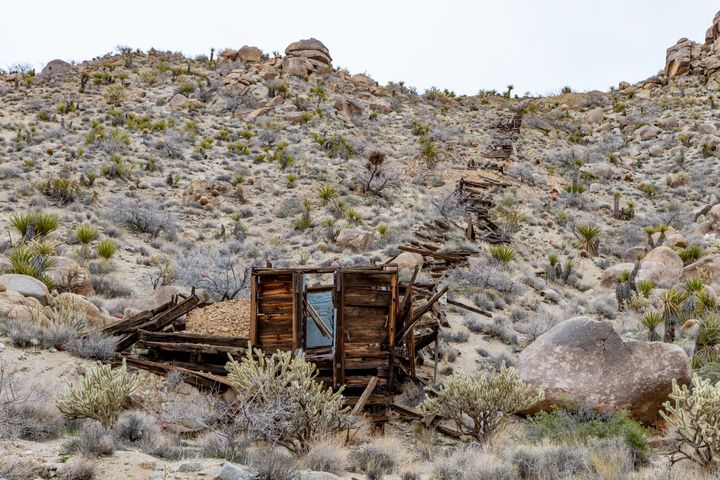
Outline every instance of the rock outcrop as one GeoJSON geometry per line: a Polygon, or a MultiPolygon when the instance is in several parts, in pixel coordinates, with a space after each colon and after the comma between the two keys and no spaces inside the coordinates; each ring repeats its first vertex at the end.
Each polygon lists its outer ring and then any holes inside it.
{"type": "Polygon", "coordinates": [[[296,41],[289,45],[285,51],[286,56],[283,60],[283,68],[287,73],[298,74],[289,71],[291,67],[294,70],[300,70],[300,65],[305,64],[308,68],[308,72],[324,72],[332,69],[332,59],[326,46],[320,41],[313,38],[296,41]],[[298,61],[305,60],[305,62],[298,61]]]}
{"type": "Polygon", "coordinates": [[[374,237],[374,232],[368,232],[357,229],[344,229],[339,232],[336,241],[336,245],[343,249],[348,248],[355,252],[361,252],[367,250],[374,237]]]}
{"type": "Polygon", "coordinates": [[[611,321],[597,321],[582,317],[576,317],[559,324],[541,336],[521,353],[518,368],[519,377],[534,389],[545,391],[545,400],[532,411],[547,410],[557,406],[572,405],[590,407],[598,411],[610,413],[626,410],[636,419],[649,424],[657,421],[659,411],[672,389],[672,380],[676,379],[681,385],[690,383],[691,370],[688,357],[680,346],[666,343],[623,340],[615,331],[611,321]]]}
{"type": "Polygon", "coordinates": [[[6,290],[17,292],[25,297],[29,297],[37,299],[43,306],[49,305],[51,300],[50,294],[46,284],[35,278],[30,276],[18,274],[4,274],[0,276],[0,283],[3,284],[6,290]]]}
{"type": "Polygon", "coordinates": [[[670,81],[686,75],[691,75],[704,78],[705,82],[710,87],[720,86],[720,11],[715,16],[711,26],[706,33],[704,45],[692,41],[686,38],[682,38],[674,45],[667,50],[665,69],[664,73],[670,81]]]}

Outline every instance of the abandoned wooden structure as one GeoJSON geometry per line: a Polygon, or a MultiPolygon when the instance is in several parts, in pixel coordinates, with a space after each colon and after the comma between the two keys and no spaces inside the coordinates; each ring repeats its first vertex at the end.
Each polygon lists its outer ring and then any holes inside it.
{"type": "Polygon", "coordinates": [[[119,337],[117,362],[124,358],[129,365],[161,374],[180,372],[188,382],[202,388],[221,390],[229,387],[225,378],[228,354],[238,358],[245,355],[249,345],[268,354],[280,350],[302,354],[318,368],[318,380],[335,389],[343,388],[347,404],[370,414],[376,423],[385,423],[394,394],[404,380],[424,381],[416,370],[417,353],[433,344],[437,351],[438,331],[445,315],[437,302],[447,292],[447,287],[434,291],[435,285],[415,285],[417,270],[408,284],[400,284],[396,264],[385,265],[344,268],[255,268],[251,272],[249,338],[214,336],[185,332],[182,319],[191,309],[207,305],[206,298],[194,291],[187,297],[175,296],[166,304],[108,326],[100,331],[119,337]]]}

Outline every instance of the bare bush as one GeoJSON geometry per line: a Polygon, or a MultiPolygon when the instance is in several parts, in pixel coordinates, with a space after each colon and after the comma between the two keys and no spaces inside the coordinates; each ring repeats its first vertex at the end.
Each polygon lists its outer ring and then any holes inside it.
{"type": "Polygon", "coordinates": [[[397,443],[389,439],[382,438],[373,440],[360,446],[350,454],[349,461],[353,470],[360,472],[365,473],[369,480],[380,480],[386,475],[394,473],[397,469],[400,462],[401,452],[397,443]]]}
{"type": "Polygon", "coordinates": [[[60,480],[92,480],[95,476],[95,467],[93,463],[87,459],[71,459],[59,469],[57,478],[60,480]]]}
{"type": "Polygon", "coordinates": [[[252,456],[251,465],[258,473],[257,480],[295,480],[299,478],[299,472],[294,458],[278,449],[271,448],[262,450],[255,449],[252,456]]]}
{"type": "Polygon", "coordinates": [[[111,455],[114,451],[115,447],[113,438],[110,432],[97,421],[86,421],[82,426],[77,436],[66,442],[63,446],[64,453],[82,455],[86,457],[95,457],[103,455],[111,455]]]}
{"type": "Polygon", "coordinates": [[[328,472],[337,475],[341,475],[345,472],[348,459],[348,454],[340,442],[329,440],[323,440],[312,445],[304,459],[304,463],[305,467],[311,470],[316,471],[328,472]]]}
{"type": "Polygon", "coordinates": [[[372,151],[368,156],[367,160],[362,168],[356,169],[356,177],[364,192],[376,195],[382,195],[385,189],[398,186],[400,182],[398,172],[393,171],[386,166],[386,156],[383,152],[377,151],[372,151]]]}
{"type": "Polygon", "coordinates": [[[104,335],[100,333],[95,333],[90,335],[77,337],[69,341],[64,345],[64,349],[74,355],[83,358],[101,360],[107,360],[114,357],[119,339],[118,337],[104,335]]]}
{"type": "Polygon", "coordinates": [[[124,224],[131,230],[143,233],[148,233],[155,239],[162,231],[168,240],[174,240],[177,235],[177,228],[175,216],[159,207],[157,203],[146,200],[119,198],[115,197],[112,202],[113,208],[107,214],[114,222],[118,222],[124,224]]]}
{"type": "Polygon", "coordinates": [[[203,288],[214,301],[225,299],[233,299],[244,294],[249,286],[249,278],[253,264],[244,262],[239,252],[223,247],[217,250],[195,248],[176,257],[175,260],[176,280],[178,284],[190,287],[203,288]]]}

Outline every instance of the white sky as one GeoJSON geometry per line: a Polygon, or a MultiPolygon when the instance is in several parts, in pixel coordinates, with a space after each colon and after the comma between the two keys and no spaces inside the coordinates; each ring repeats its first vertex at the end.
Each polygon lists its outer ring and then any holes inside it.
{"type": "Polygon", "coordinates": [[[137,48],[181,51],[187,55],[209,54],[209,48],[238,48],[245,44],[258,46],[266,52],[281,51],[292,41],[315,36],[328,46],[336,66],[346,67],[353,73],[366,72],[382,83],[401,80],[422,90],[434,86],[472,95],[480,89],[502,89],[514,83],[517,93],[551,93],[567,85],[577,90],[606,89],[622,80],[637,81],[656,73],[664,67],[665,50],[683,36],[701,42],[720,4],[706,0],[366,0],[353,2],[324,0],[207,0],[201,1],[175,0],[21,0],[3,2],[0,20],[0,68],[22,62],[41,66],[53,58],[81,61],[112,51],[120,44],[137,48]]]}

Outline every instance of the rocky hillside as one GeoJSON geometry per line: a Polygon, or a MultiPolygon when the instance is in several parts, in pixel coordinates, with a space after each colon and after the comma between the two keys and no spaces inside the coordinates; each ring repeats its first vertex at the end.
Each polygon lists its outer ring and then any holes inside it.
{"type": "MultiPolygon", "coordinates": [[[[1,452],[14,461],[0,460],[0,478],[80,478],[83,465],[101,478],[198,478],[296,478],[294,462],[301,462],[305,479],[367,476],[371,478],[661,478],[670,463],[660,452],[677,445],[679,428],[662,407],[676,383],[720,380],[720,198],[720,118],[720,12],[701,45],[685,38],[667,50],[665,70],[635,85],[624,82],[607,92],[570,92],[539,98],[492,92],[463,97],[439,88],[420,93],[403,82],[380,85],[367,74],[335,69],[330,49],[317,39],[300,40],[271,56],[250,45],[191,59],[177,53],[128,49],[74,65],[54,59],[39,73],[22,67],[0,74],[0,226],[3,231],[0,286],[0,422],[1,452]],[[248,272],[252,266],[358,265],[398,261],[404,281],[420,266],[420,281],[449,285],[448,300],[474,307],[475,313],[450,304],[434,357],[439,360],[437,384],[407,388],[397,401],[413,408],[463,374],[502,375],[510,365],[531,392],[545,392],[541,401],[510,411],[534,417],[509,419],[515,433],[498,435],[481,450],[396,419],[386,430],[393,448],[369,435],[333,448],[351,456],[323,475],[311,456],[280,455],[291,473],[262,477],[269,464],[253,464],[250,470],[206,458],[221,457],[238,464],[251,462],[247,454],[233,456],[211,444],[228,431],[198,426],[200,414],[179,418],[178,403],[217,413],[216,398],[147,373],[129,402],[145,419],[121,417],[120,425],[151,430],[156,450],[115,430],[94,432],[119,450],[69,449],[61,438],[69,428],[91,437],[90,427],[64,424],[51,399],[92,365],[79,357],[107,359],[107,338],[90,347],[76,336],[162,303],[173,294],[197,285],[215,301],[248,298],[248,272]],[[41,421],[64,425],[38,434],[13,427],[2,400],[9,395],[2,371],[27,393],[32,378],[42,378],[46,392],[30,404],[41,421]],[[439,252],[469,252],[468,259],[440,272],[426,255],[401,253],[401,247],[422,245],[424,225],[439,220],[449,227],[439,252]],[[457,187],[464,181],[482,185],[483,214],[472,236],[466,226],[473,213],[457,187]],[[379,477],[366,458],[389,450],[379,477]],[[194,428],[215,436],[187,440],[185,434],[194,428]]],[[[667,478],[701,478],[719,462],[688,451],[667,478]]],[[[716,451],[720,427],[715,420],[713,447],[716,451]]],[[[201,332],[227,335],[227,327],[201,332]]]]}

